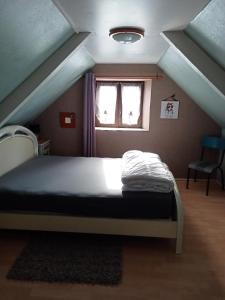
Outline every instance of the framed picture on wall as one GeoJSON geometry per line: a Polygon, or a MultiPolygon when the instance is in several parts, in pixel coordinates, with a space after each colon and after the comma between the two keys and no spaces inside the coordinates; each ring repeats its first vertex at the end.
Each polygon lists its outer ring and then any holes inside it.
{"type": "Polygon", "coordinates": [[[160,118],[165,119],[178,119],[179,107],[179,101],[177,100],[162,100],[161,103],[161,109],[160,118]]]}

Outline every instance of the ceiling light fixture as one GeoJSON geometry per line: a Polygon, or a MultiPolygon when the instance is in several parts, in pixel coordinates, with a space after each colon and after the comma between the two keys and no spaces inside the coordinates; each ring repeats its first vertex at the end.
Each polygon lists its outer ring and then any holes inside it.
{"type": "Polygon", "coordinates": [[[144,30],[140,28],[132,27],[117,27],[119,28],[114,28],[110,30],[109,36],[113,38],[116,41],[120,43],[127,44],[134,43],[144,37],[144,30]]]}

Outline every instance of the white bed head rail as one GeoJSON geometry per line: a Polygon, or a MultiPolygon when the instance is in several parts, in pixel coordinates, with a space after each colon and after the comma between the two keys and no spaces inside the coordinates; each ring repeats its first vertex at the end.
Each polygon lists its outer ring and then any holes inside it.
{"type": "Polygon", "coordinates": [[[13,125],[11,126],[7,126],[0,129],[0,176],[1,176],[30,159],[38,155],[38,144],[36,136],[28,129],[22,126],[13,125]]]}

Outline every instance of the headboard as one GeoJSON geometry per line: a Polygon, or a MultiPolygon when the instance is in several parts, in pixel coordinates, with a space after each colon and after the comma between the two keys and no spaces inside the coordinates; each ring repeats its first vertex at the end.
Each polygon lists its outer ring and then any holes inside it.
{"type": "Polygon", "coordinates": [[[1,176],[23,163],[28,160],[38,155],[38,144],[36,136],[28,129],[22,126],[13,125],[11,126],[7,126],[0,129],[0,176],[1,176]]]}

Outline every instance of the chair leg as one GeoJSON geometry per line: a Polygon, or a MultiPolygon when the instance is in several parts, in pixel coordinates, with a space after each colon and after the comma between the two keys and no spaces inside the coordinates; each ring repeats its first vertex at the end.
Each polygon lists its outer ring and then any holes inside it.
{"type": "Polygon", "coordinates": [[[188,168],[187,176],[186,185],[186,189],[190,188],[189,187],[189,183],[190,173],[190,168],[188,168]]]}
{"type": "Polygon", "coordinates": [[[207,180],[206,194],[208,196],[209,189],[210,179],[211,174],[209,174],[207,180]]]}
{"type": "Polygon", "coordinates": [[[221,181],[222,189],[224,190],[225,189],[224,180],[224,176],[223,169],[220,167],[219,169],[221,173],[221,181]]]}
{"type": "Polygon", "coordinates": [[[194,182],[198,181],[197,180],[197,170],[195,170],[194,173],[194,182]]]}

